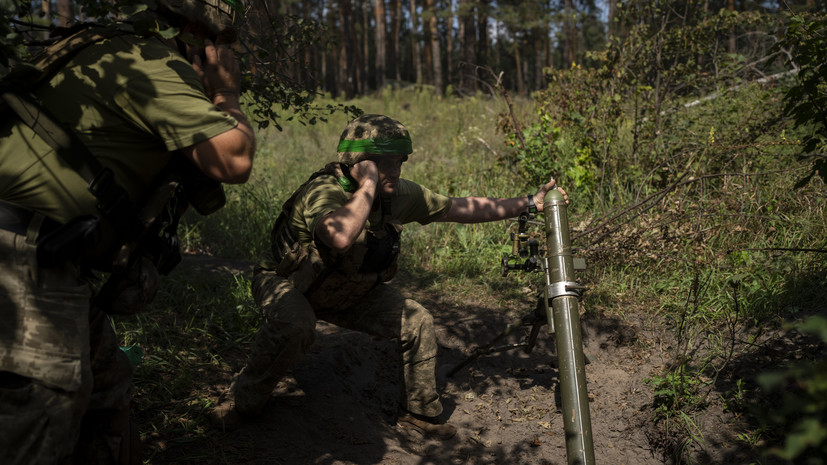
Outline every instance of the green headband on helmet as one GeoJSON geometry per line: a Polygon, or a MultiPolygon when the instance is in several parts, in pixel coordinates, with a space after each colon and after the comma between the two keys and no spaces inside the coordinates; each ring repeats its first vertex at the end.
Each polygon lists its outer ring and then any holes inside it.
{"type": "Polygon", "coordinates": [[[412,143],[410,137],[393,137],[389,138],[364,139],[358,140],[340,140],[337,149],[338,152],[358,152],[378,154],[408,154],[412,153],[412,143]]]}

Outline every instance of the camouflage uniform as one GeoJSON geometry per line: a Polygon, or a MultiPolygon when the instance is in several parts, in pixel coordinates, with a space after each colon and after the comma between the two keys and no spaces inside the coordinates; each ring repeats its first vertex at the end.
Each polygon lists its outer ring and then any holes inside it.
{"type": "MultiPolygon", "coordinates": [[[[124,441],[134,439],[128,420],[132,368],[119,346],[105,309],[93,308],[90,263],[68,260],[46,267],[38,265],[36,250],[38,237],[77,217],[99,214],[86,182],[52,148],[16,117],[0,121],[0,238],[0,396],[0,464],[53,464],[71,460],[85,464],[135,461],[124,441]],[[32,219],[22,217],[18,212],[25,211],[32,219]]],[[[95,158],[113,171],[116,178],[133,199],[143,199],[151,191],[152,182],[176,151],[235,128],[238,122],[215,105],[206,96],[201,79],[186,59],[158,39],[145,39],[127,34],[89,45],[33,92],[40,101],[47,102],[56,118],[76,133],[95,158]]]]}
{"type": "Polygon", "coordinates": [[[403,296],[391,285],[381,284],[373,289],[360,303],[350,308],[328,310],[317,314],[304,296],[285,279],[273,271],[257,268],[252,284],[254,298],[262,313],[264,321],[254,343],[253,350],[246,366],[235,378],[232,390],[238,411],[248,414],[259,411],[269,398],[273,388],[286,373],[309,349],[315,338],[315,325],[318,318],[345,328],[364,332],[376,336],[398,340],[401,380],[400,407],[425,416],[437,416],[443,411],[435,385],[435,369],[437,349],[432,316],[426,309],[416,302],[403,296]]]}
{"type": "MultiPolygon", "coordinates": [[[[315,228],[322,217],[349,201],[348,183],[343,181],[341,171],[329,168],[317,173],[286,202],[272,234],[272,251],[268,251],[255,272],[252,285],[254,298],[262,312],[264,323],[256,337],[247,365],[235,376],[230,390],[238,412],[250,415],[260,411],[277,383],[306,352],[314,341],[316,318],[347,328],[398,341],[401,380],[400,407],[404,410],[429,417],[436,417],[443,411],[436,388],[435,371],[437,348],[432,315],[418,303],[403,296],[387,282],[396,273],[396,256],[376,268],[364,269],[374,255],[366,235],[371,234],[380,241],[401,231],[401,225],[414,221],[427,224],[444,214],[451,206],[450,198],[434,193],[415,183],[401,179],[395,194],[381,200],[382,206],[371,212],[361,236],[346,253],[337,256],[315,240],[315,228]]],[[[339,148],[339,161],[345,164],[355,164],[367,154],[407,154],[411,152],[410,138],[405,127],[390,118],[374,115],[366,115],[350,123],[342,135],[339,148]]]]}
{"type": "Polygon", "coordinates": [[[100,311],[90,312],[91,287],[81,276],[77,265],[69,263],[49,268],[39,268],[36,257],[37,230],[21,235],[0,229],[0,257],[9,258],[0,261],[0,309],[17,309],[12,320],[0,325],[0,362],[4,370],[0,375],[0,422],[3,426],[0,444],[4,464],[31,463],[56,463],[72,454],[75,443],[81,443],[86,447],[75,451],[77,461],[87,463],[100,463],[88,454],[93,448],[89,441],[94,438],[104,443],[104,455],[117,457],[121,442],[131,437],[128,422],[96,424],[95,417],[126,415],[132,391],[132,368],[126,356],[120,351],[108,317],[100,311]],[[78,441],[82,417],[86,424],[84,441],[78,441]]]}

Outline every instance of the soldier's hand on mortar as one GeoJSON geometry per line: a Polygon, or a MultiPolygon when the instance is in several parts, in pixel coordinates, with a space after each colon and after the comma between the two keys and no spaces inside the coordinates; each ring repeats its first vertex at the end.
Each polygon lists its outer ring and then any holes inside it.
{"type": "MultiPolygon", "coordinates": [[[[539,189],[534,195],[534,201],[538,211],[543,211],[544,205],[544,201],[546,193],[555,187],[556,183],[555,179],[551,177],[548,183],[539,188],[539,189]]],[[[569,204],[568,194],[561,188],[557,187],[557,189],[563,196],[567,205],[569,204]]]]}
{"type": "Polygon", "coordinates": [[[188,47],[188,58],[197,74],[201,77],[208,97],[213,101],[217,95],[231,95],[237,98],[240,92],[240,68],[234,52],[226,45],[217,45],[205,38],[203,51],[205,59],[203,60],[195,47],[188,47]]]}

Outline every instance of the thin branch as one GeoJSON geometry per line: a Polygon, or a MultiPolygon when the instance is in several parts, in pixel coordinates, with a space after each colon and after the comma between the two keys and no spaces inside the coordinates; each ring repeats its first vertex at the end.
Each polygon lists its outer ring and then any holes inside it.
{"type": "Polygon", "coordinates": [[[515,133],[520,142],[521,148],[526,151],[526,144],[522,132],[521,126],[515,115],[513,108],[513,104],[502,82],[503,71],[497,76],[490,67],[485,66],[476,68],[481,69],[486,71],[494,77],[495,81],[495,86],[499,91],[500,94],[505,100],[513,123],[515,128],[515,133]]]}
{"type": "Polygon", "coordinates": [[[823,253],[827,253],[827,249],[796,248],[784,248],[771,247],[767,248],[745,248],[731,249],[727,250],[727,254],[739,251],[773,251],[796,252],[806,252],[823,253]]]}
{"type": "MultiPolygon", "coordinates": [[[[654,200],[658,200],[679,187],[693,183],[701,180],[722,177],[750,177],[792,172],[802,168],[795,168],[793,169],[787,169],[756,173],[721,173],[711,174],[694,177],[684,180],[688,176],[688,172],[682,173],[677,180],[670,185],[650,195],[644,199],[624,209],[613,216],[603,219],[601,224],[592,228],[586,230],[572,237],[572,241],[599,231],[611,223],[624,215],[641,207],[651,202],[651,205],[642,210],[635,215],[629,218],[627,222],[636,218],[646,211],[652,208],[655,204],[654,200]]],[[[612,231],[608,231],[591,242],[596,243],[612,231]]]]}
{"type": "Polygon", "coordinates": [[[496,156],[498,157],[499,155],[496,150],[495,150],[481,137],[477,137],[477,140],[483,144],[484,146],[496,156]]]}
{"type": "MultiPolygon", "coordinates": [[[[728,92],[738,90],[744,85],[737,85],[729,88],[722,92],[715,92],[704,97],[691,102],[689,102],[683,105],[684,108],[689,108],[700,104],[707,101],[713,100],[728,92]]],[[[759,79],[752,82],[761,84],[768,83],[790,75],[794,75],[798,73],[798,68],[792,70],[780,73],[759,79]]]]}

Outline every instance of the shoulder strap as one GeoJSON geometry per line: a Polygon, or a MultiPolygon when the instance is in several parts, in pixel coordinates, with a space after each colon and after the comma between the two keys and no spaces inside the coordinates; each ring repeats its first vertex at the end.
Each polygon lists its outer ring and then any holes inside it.
{"type": "Polygon", "coordinates": [[[67,29],[61,27],[59,35],[66,36],[47,46],[33,57],[30,61],[16,65],[7,75],[2,78],[2,91],[26,89],[34,89],[37,85],[50,78],[54,73],[65,65],[80,51],[93,44],[116,36],[134,33],[129,25],[121,24],[106,27],[90,23],[85,23],[67,29]]]}
{"type": "Polygon", "coordinates": [[[75,133],[67,128],[48,111],[29,91],[50,77],[80,51],[92,44],[108,38],[129,33],[128,30],[86,25],[77,32],[51,45],[35,56],[30,66],[18,68],[3,79],[0,102],[4,103],[20,117],[21,121],[28,126],[54,150],[88,185],[89,191],[97,198],[99,212],[113,224],[121,238],[127,242],[136,238],[142,229],[136,209],[123,188],[117,183],[111,170],[101,165],[75,133]]]}
{"type": "Polygon", "coordinates": [[[391,197],[383,194],[380,198],[381,202],[382,215],[382,219],[383,223],[390,223],[392,216],[392,202],[391,197]]]}
{"type": "Polygon", "coordinates": [[[82,178],[88,183],[88,188],[98,201],[97,207],[103,216],[113,224],[120,236],[127,242],[137,237],[142,228],[136,209],[123,188],[117,183],[111,170],[105,167],[97,160],[74,132],[66,128],[30,95],[4,92],[1,99],[41,138],[82,178]]]}

